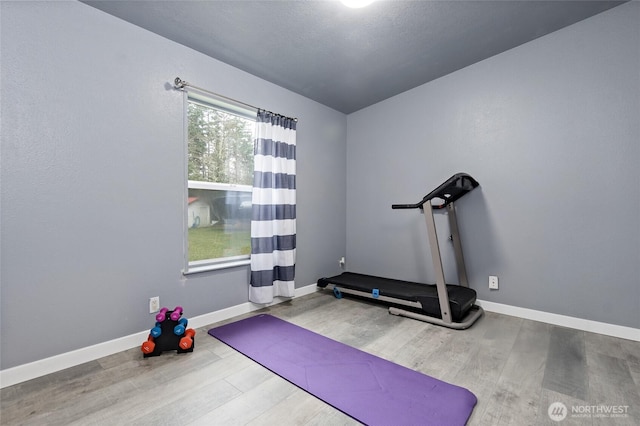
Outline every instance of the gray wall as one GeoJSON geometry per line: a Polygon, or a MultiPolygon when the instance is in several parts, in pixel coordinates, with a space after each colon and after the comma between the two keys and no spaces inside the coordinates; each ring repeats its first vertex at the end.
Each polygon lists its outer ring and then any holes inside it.
{"type": "MultiPolygon", "coordinates": [[[[468,272],[479,299],[618,325],[640,327],[640,173],[637,166],[640,159],[640,4],[635,2],[621,6],[397,96],[348,116],[347,173],[347,261],[349,270],[434,283],[423,218],[417,211],[391,211],[391,203],[415,202],[455,172],[468,171],[482,186],[461,200],[457,208],[468,272]],[[488,275],[499,275],[500,291],[488,291],[488,275]]],[[[438,216],[438,223],[445,226],[442,239],[450,281],[456,280],[444,217],[438,216]]]]}
{"type": "MultiPolygon", "coordinates": [[[[298,117],[298,287],[310,284],[321,276],[337,273],[337,258],[346,252],[349,270],[433,282],[423,219],[417,212],[390,210],[392,202],[413,202],[456,171],[468,171],[483,185],[460,202],[458,211],[470,280],[483,300],[640,328],[640,189],[639,158],[640,62],[639,3],[629,3],[346,117],[344,115],[80,3],[1,2],[1,53],[0,330],[2,338],[0,368],[4,369],[145,330],[154,319],[147,312],[148,297],[159,295],[163,305],[184,305],[188,318],[247,302],[247,267],[183,278],[181,274],[183,251],[182,95],[169,87],[175,75],[240,100],[298,117]],[[489,274],[499,275],[501,290],[489,293],[486,282],[489,274]]],[[[448,244],[444,241],[447,272],[453,274],[448,244]]]]}
{"type": "Polygon", "coordinates": [[[184,277],[180,274],[183,266],[183,212],[185,200],[183,174],[183,96],[169,85],[176,76],[236,99],[298,118],[298,229],[297,286],[311,285],[321,276],[338,272],[338,258],[345,253],[345,200],[346,116],[78,2],[1,2],[1,215],[1,368],[3,369],[150,329],[154,317],[148,313],[148,297],[159,295],[163,306],[183,305],[188,318],[248,302],[248,267],[184,277]]]}

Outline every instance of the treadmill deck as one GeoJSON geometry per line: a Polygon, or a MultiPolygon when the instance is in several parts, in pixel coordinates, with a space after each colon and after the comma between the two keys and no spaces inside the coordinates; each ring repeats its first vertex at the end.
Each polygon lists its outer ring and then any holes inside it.
{"type": "MultiPolygon", "coordinates": [[[[411,302],[419,302],[422,306],[422,310],[427,316],[441,316],[437,289],[435,285],[392,279],[349,272],[345,272],[337,276],[318,279],[318,286],[323,288],[330,284],[340,288],[350,289],[370,293],[376,288],[379,295],[411,302]]],[[[476,302],[476,292],[472,289],[463,286],[446,284],[453,321],[460,321],[476,302]]]]}

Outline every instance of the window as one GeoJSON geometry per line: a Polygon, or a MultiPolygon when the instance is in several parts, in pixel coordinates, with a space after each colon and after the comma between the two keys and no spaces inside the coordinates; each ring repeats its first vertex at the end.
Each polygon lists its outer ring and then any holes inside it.
{"type": "Polygon", "coordinates": [[[255,122],[255,112],[232,104],[190,93],[187,100],[188,142],[188,192],[186,211],[187,272],[195,272],[239,264],[248,264],[250,256],[250,231],[253,166],[253,145],[255,122]]]}

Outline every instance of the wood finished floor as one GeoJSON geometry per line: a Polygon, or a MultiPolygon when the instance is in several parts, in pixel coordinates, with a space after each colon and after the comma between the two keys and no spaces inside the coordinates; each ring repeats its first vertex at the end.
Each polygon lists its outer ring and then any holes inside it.
{"type": "MultiPolygon", "coordinates": [[[[640,425],[640,343],[492,313],[487,313],[469,330],[456,331],[388,314],[383,306],[347,299],[337,300],[327,292],[320,292],[262,310],[290,322],[431,376],[470,389],[478,400],[468,425],[640,425]],[[586,406],[626,406],[626,417],[585,416],[586,406]],[[549,404],[562,401],[570,413],[561,423],[553,422],[547,415],[549,404]],[[583,417],[572,417],[572,407],[582,407],[583,417]]],[[[144,359],[138,348],[123,352],[1,390],[0,424],[6,425],[355,425],[359,423],[236,352],[206,333],[213,325],[197,330],[195,351],[189,354],[166,353],[159,357],[144,359]]]]}

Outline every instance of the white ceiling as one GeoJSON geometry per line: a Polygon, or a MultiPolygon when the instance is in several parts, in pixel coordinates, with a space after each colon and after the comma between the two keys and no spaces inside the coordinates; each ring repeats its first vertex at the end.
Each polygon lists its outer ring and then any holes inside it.
{"type": "Polygon", "coordinates": [[[377,1],[363,9],[349,9],[337,1],[311,1],[305,0],[271,1],[152,1],[86,0],[87,4],[245,71],[348,114],[589,17],[620,4],[625,1],[567,0],[449,1],[377,1]]]}

